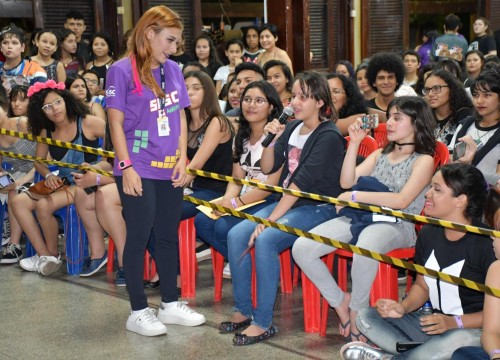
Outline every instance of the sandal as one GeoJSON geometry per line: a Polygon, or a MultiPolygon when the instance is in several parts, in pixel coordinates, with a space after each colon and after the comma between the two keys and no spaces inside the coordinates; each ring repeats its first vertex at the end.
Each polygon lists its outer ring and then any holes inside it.
{"type": "MultiPolygon", "coordinates": [[[[340,322],[339,326],[340,326],[342,330],[346,330],[349,325],[350,327],[350,320],[349,320],[345,323],[340,322]]],[[[351,336],[352,333],[350,331],[350,334],[346,336],[343,336],[344,340],[348,342],[350,342],[351,336]]]]}
{"type": "Polygon", "coordinates": [[[363,334],[359,332],[360,333],[355,333],[351,331],[349,337],[347,337],[345,338],[347,342],[351,342],[354,341],[366,343],[361,338],[365,336],[363,334]],[[356,340],[351,340],[353,338],[356,340]]]}
{"type": "Polygon", "coordinates": [[[242,346],[249,345],[266,340],[275,335],[277,331],[275,327],[271,325],[271,327],[266,331],[262,334],[257,336],[248,336],[245,334],[238,333],[234,335],[233,341],[233,345],[238,346],[242,346]]]}
{"type": "Polygon", "coordinates": [[[219,333],[223,334],[230,333],[248,326],[250,325],[252,320],[249,318],[241,322],[231,322],[229,321],[220,323],[219,328],[219,333]]]}

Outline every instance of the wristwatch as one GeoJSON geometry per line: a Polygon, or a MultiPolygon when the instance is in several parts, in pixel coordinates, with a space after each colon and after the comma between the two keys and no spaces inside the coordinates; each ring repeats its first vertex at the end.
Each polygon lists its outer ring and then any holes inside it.
{"type": "Polygon", "coordinates": [[[118,164],[118,166],[120,170],[124,170],[132,166],[132,164],[131,160],[127,159],[127,160],[120,161],[118,164]]]}

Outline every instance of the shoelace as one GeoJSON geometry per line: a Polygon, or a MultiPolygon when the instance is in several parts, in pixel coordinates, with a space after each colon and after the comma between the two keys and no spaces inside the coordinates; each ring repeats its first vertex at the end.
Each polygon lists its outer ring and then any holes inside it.
{"type": "Polygon", "coordinates": [[[375,355],[373,351],[369,351],[372,349],[362,349],[359,355],[360,355],[359,359],[370,360],[379,360],[380,358],[380,356],[376,354],[375,355]]]}
{"type": "Polygon", "coordinates": [[[146,308],[142,314],[138,317],[138,321],[140,318],[142,322],[147,323],[151,323],[157,321],[158,321],[155,313],[154,309],[148,308],[146,308]]]}
{"type": "Polygon", "coordinates": [[[188,314],[192,314],[196,312],[194,310],[187,306],[188,302],[184,301],[178,301],[177,305],[176,305],[179,310],[184,312],[188,314]]]}
{"type": "Polygon", "coordinates": [[[3,255],[11,254],[16,255],[15,252],[16,249],[15,244],[10,243],[4,248],[3,252],[3,255]]]}

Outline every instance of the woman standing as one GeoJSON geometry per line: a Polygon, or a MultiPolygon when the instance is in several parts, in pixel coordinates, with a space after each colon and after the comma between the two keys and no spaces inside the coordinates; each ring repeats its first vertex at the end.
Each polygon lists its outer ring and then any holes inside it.
{"type": "Polygon", "coordinates": [[[78,56],[77,51],[77,47],[76,36],[74,32],[66,28],[62,28],[58,30],[59,34],[59,47],[56,58],[63,64],[66,72],[66,76],[74,75],[78,74],[80,71],[84,70],[84,60],[78,56]]]}
{"type": "Polygon", "coordinates": [[[474,40],[470,43],[468,51],[474,50],[478,50],[486,56],[493,55],[497,55],[498,50],[496,47],[495,39],[492,34],[489,20],[483,17],[478,17],[475,21],[473,25],[473,29],[476,36],[474,40]]]}
{"type": "Polygon", "coordinates": [[[248,62],[253,62],[257,63],[257,58],[259,54],[264,50],[260,48],[259,39],[259,31],[258,26],[252,25],[242,29],[243,33],[243,38],[242,38],[245,48],[243,56],[243,61],[248,62]]]}
{"type": "Polygon", "coordinates": [[[177,243],[178,239],[177,231],[182,208],[182,188],[186,181],[185,168],[186,164],[187,128],[183,109],[189,106],[189,100],[181,72],[177,64],[168,60],[169,55],[175,53],[182,34],[183,24],[178,14],[164,6],[155,6],[146,11],[137,24],[131,36],[130,54],[112,65],[108,71],[106,95],[111,135],[117,159],[114,166],[114,173],[122,204],[127,233],[123,262],[132,311],[129,316],[126,325],[127,330],[146,336],[166,335],[167,329],[163,323],[196,326],[205,322],[205,317],[193,311],[183,302],[177,302],[176,274],[178,257],[177,243]],[[143,285],[143,256],[152,231],[155,238],[156,262],[161,281],[161,306],[157,318],[154,310],[149,308],[143,285]]]}
{"type": "Polygon", "coordinates": [[[260,30],[259,36],[260,42],[261,47],[265,50],[258,55],[257,60],[257,64],[263,67],[265,63],[271,60],[280,60],[284,62],[290,69],[293,74],[293,68],[291,60],[288,55],[287,52],[279,48],[276,44],[278,40],[278,30],[275,24],[264,24],[260,30]]]}

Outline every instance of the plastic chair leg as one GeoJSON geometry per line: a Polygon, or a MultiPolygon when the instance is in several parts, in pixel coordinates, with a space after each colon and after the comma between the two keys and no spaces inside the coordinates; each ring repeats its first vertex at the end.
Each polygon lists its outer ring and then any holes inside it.
{"type": "Polygon", "coordinates": [[[195,249],[195,244],[196,234],[194,224],[194,217],[180,222],[179,229],[179,256],[180,266],[181,288],[181,296],[185,298],[191,298],[195,297],[196,291],[196,269],[197,265],[195,249]]]}
{"type": "Polygon", "coordinates": [[[212,247],[211,249],[212,255],[212,267],[214,279],[214,301],[221,301],[222,297],[223,270],[224,268],[224,258],[222,254],[221,254],[212,247]]]}
{"type": "Polygon", "coordinates": [[[108,240],[108,254],[107,271],[108,273],[113,272],[114,267],[115,249],[115,245],[111,237],[109,235],[108,240]]]}

